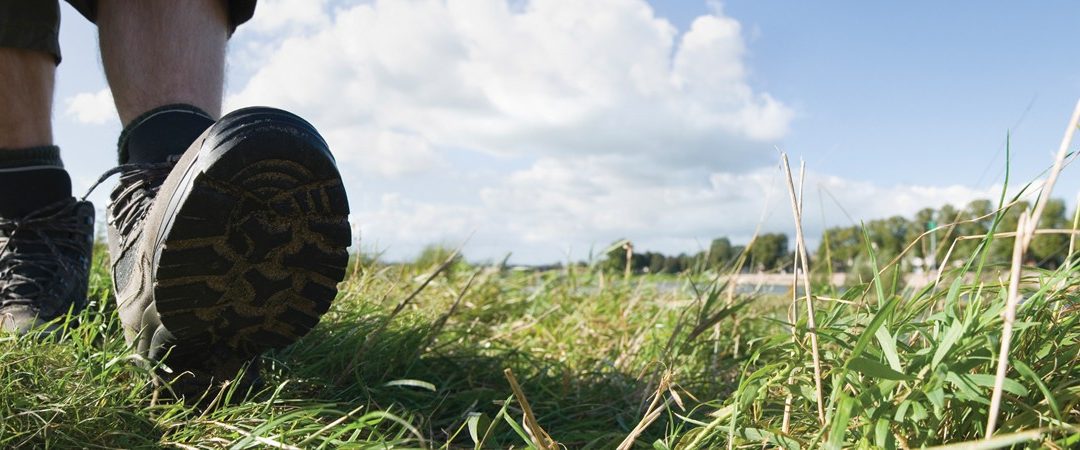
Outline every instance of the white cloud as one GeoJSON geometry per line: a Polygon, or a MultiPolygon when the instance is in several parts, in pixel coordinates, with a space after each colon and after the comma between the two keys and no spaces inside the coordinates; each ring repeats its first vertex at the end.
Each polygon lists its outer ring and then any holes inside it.
{"type": "MultiPolygon", "coordinates": [[[[570,248],[575,259],[585,258],[590,248],[596,250],[619,238],[630,238],[642,249],[670,253],[696,251],[716,237],[727,236],[744,244],[759,226],[763,232],[795,233],[787,192],[778,168],[766,167],[739,174],[722,172],[708,173],[690,170],[664,175],[601,158],[595,158],[569,163],[548,158],[479,189],[478,201],[439,201],[418,199],[396,194],[384,194],[371,208],[358,210],[356,216],[366,236],[379,242],[392,258],[414,256],[424,244],[434,242],[460,243],[468,238],[467,256],[494,259],[509,251],[515,251],[519,262],[549,262],[561,260],[570,248]]],[[[842,226],[897,215],[911,217],[918,209],[950,203],[961,208],[973,199],[993,198],[1001,187],[973,189],[958,185],[938,187],[909,185],[879,186],[869,182],[853,181],[811,171],[807,173],[804,226],[811,246],[815,246],[825,227],[842,226]]]]}
{"type": "Polygon", "coordinates": [[[65,115],[74,118],[77,122],[85,124],[101,125],[113,121],[117,121],[118,117],[110,90],[107,87],[94,93],[86,92],[80,93],[65,100],[66,106],[65,115]]]}
{"type": "MultiPolygon", "coordinates": [[[[632,155],[673,167],[707,165],[732,171],[762,164],[771,154],[771,143],[785,134],[793,112],[766,94],[757,93],[745,82],[744,49],[739,22],[720,15],[704,15],[678,40],[677,30],[641,0],[608,0],[589,2],[535,0],[516,11],[503,0],[427,0],[414,2],[380,1],[341,7],[323,28],[301,26],[270,47],[240,44],[244,58],[260,62],[260,67],[229,100],[230,107],[252,104],[274,104],[303,113],[331,134],[340,129],[388,130],[422,138],[434,147],[455,147],[500,154],[573,158],[583,155],[632,155]]],[[[283,7],[256,29],[294,30],[283,7]]],[[[370,139],[335,149],[339,153],[356,153],[361,161],[374,159],[366,150],[377,144],[370,139]]],[[[323,19],[296,18],[296,24],[318,23],[323,19]]]]}
{"type": "MultiPolygon", "coordinates": [[[[794,114],[790,107],[749,85],[742,26],[716,4],[681,34],[642,0],[535,0],[509,3],[505,0],[435,0],[326,3],[293,12],[301,3],[287,0],[263,4],[249,34],[240,33],[233,45],[247,75],[229,96],[227,109],[252,104],[270,104],[300,113],[321,128],[346,171],[355,214],[369,246],[376,241],[393,258],[411,257],[429,242],[459,243],[472,234],[466,256],[495,259],[512,250],[522,262],[548,262],[563,259],[569,248],[575,260],[619,237],[633,238],[640,248],[668,252],[693,251],[719,235],[745,242],[760,223],[765,231],[793,231],[787,196],[776,169],[774,145],[786,135],[794,114]]],[[[923,207],[950,202],[959,205],[994,194],[962,187],[880,186],[811,172],[807,185],[807,235],[813,239],[823,231],[818,208],[824,208],[830,226],[847,224],[832,198],[819,198],[818,185],[832,194],[856,220],[910,214],[923,207]]]]}
{"type": "Polygon", "coordinates": [[[446,167],[444,160],[432,147],[429,141],[418,135],[361,127],[351,128],[342,127],[327,129],[323,134],[332,149],[357,148],[355,152],[336,152],[336,157],[340,163],[348,164],[367,174],[379,174],[390,177],[399,177],[420,174],[434,169],[446,167]]]}
{"type": "Polygon", "coordinates": [[[257,13],[250,22],[244,24],[244,31],[252,30],[263,33],[285,32],[296,32],[326,26],[329,22],[329,18],[325,10],[327,4],[327,0],[261,0],[257,6],[257,13]]]}

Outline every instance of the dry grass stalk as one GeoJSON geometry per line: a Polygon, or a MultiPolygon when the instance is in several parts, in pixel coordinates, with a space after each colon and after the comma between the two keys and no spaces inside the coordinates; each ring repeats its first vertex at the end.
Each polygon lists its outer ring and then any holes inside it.
{"type": "Polygon", "coordinates": [[[660,404],[660,399],[662,398],[665,391],[670,391],[674,394],[670,382],[670,374],[665,374],[661,379],[653,396],[651,403],[641,421],[635,426],[624,440],[620,444],[616,450],[626,450],[630,449],[635,441],[645,429],[658,419],[660,415],[672,401],[671,397],[662,404],[660,404]]]}
{"type": "Polygon", "coordinates": [[[252,439],[257,442],[270,448],[290,450],[300,450],[300,447],[289,445],[267,437],[259,436],[241,428],[225,423],[218,421],[210,421],[206,422],[209,423],[252,439]]]}
{"type": "MultiPolygon", "coordinates": [[[[793,264],[793,274],[791,287],[792,293],[792,302],[789,308],[788,319],[793,340],[798,343],[795,324],[797,319],[798,297],[799,265],[800,248],[796,246],[793,264]]],[[[790,430],[790,422],[792,411],[793,395],[789,392],[786,396],[785,400],[783,417],[782,422],[782,433],[787,434],[790,430]]],[[[805,161],[801,161],[799,179],[798,212],[801,216],[803,204],[803,191],[805,179],[805,161]]],[[[794,384],[794,369],[789,375],[788,382],[789,387],[794,384]]]]}
{"type": "Polygon", "coordinates": [[[1025,254],[1037,229],[1040,216],[1052,193],[1053,188],[1062,169],[1075,131],[1080,121],[1080,100],[1078,100],[1046,182],[1042,187],[1038,201],[1033,211],[1021,215],[1015,242],[1011,276],[1003,326],[1002,339],[994,388],[991,399],[986,436],[988,440],[994,433],[999,413],[1004,381],[1007,372],[1009,352],[1016,307],[1019,301],[1020,268],[1025,254]]]}
{"type": "MultiPolygon", "coordinates": [[[[1073,235],[1080,234],[1080,231],[1072,229],[1040,229],[1032,230],[1030,234],[1035,235],[1052,235],[1056,234],[1073,235]]],[[[991,236],[995,238],[1004,238],[1015,237],[1020,234],[1016,230],[1011,232],[1005,232],[995,233],[991,236]]],[[[987,237],[984,235],[966,235],[964,236],[958,236],[956,240],[966,240],[981,239],[987,237]]]]}
{"type": "Polygon", "coordinates": [[[558,444],[539,425],[523,391],[510,368],[505,368],[504,374],[511,386],[513,392],[523,410],[524,416],[524,424],[534,440],[534,445],[541,450],[552,450],[558,448],[558,444]]]}
{"type": "Polygon", "coordinates": [[[1074,262],[1072,258],[1075,252],[1076,246],[1076,237],[1078,232],[1078,228],[1080,228],[1080,193],[1078,193],[1077,198],[1072,225],[1072,233],[1070,237],[1070,241],[1069,248],[1066,260],[1067,267],[1071,269],[1074,262]]]}
{"type": "MultiPolygon", "coordinates": [[[[1015,240],[1014,245],[1008,295],[1003,324],[1001,345],[998,357],[997,369],[988,418],[986,437],[990,438],[995,430],[1002,397],[1004,381],[1008,365],[1008,361],[1016,307],[1019,302],[1019,295],[1018,291],[1025,248],[1025,236],[1020,236],[1015,240]]],[[[1031,230],[1028,226],[1030,219],[1028,211],[1024,211],[1020,217],[1017,230],[1025,230],[1024,235],[1028,234],[1031,230]]]]}
{"type": "Polygon", "coordinates": [[[427,350],[433,345],[435,340],[442,330],[451,316],[456,312],[463,300],[466,294],[473,285],[475,280],[484,271],[483,267],[474,271],[454,300],[448,311],[438,318],[433,324],[428,332],[428,338],[425,344],[417,349],[418,352],[427,350]]]}
{"type": "Polygon", "coordinates": [[[650,411],[622,442],[617,448],[617,450],[626,450],[630,449],[637,438],[649,426],[658,419],[660,415],[664,412],[666,408],[672,401],[671,399],[667,399],[661,406],[650,411]]]}
{"type": "MultiPolygon", "coordinates": [[[[808,330],[810,335],[811,347],[814,368],[817,408],[819,423],[824,424],[825,420],[823,387],[821,366],[815,316],[810,282],[808,277],[803,277],[804,292],[806,300],[808,321],[808,330]]],[[[801,209],[798,196],[795,189],[790,166],[787,155],[782,153],[782,160],[784,168],[793,211],[796,230],[796,238],[797,250],[800,254],[800,261],[803,267],[809,267],[801,217],[801,209]]]]}
{"type": "Polygon", "coordinates": [[[309,448],[306,446],[323,433],[339,425],[352,418],[356,414],[366,407],[364,406],[360,406],[329,423],[314,433],[310,434],[297,444],[297,447],[302,448],[309,448]]]}
{"type": "Polygon", "coordinates": [[[820,300],[840,303],[848,305],[856,305],[859,303],[852,301],[842,299],[830,297],[817,295],[814,300],[820,300]]]}

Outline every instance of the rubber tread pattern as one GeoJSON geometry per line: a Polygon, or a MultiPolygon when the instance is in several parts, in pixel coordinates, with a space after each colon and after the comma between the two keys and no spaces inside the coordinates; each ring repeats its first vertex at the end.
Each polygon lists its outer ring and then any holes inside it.
{"type": "Polygon", "coordinates": [[[335,164],[319,135],[306,122],[287,113],[269,109],[221,119],[204,141],[202,151],[217,158],[193,177],[189,191],[175,210],[175,217],[160,244],[155,277],[155,302],[162,323],[178,340],[176,349],[209,346],[230,348],[238,358],[289,345],[312,329],[337,295],[337,283],[344,278],[348,256],[346,248],[351,241],[346,193],[335,164]]]}

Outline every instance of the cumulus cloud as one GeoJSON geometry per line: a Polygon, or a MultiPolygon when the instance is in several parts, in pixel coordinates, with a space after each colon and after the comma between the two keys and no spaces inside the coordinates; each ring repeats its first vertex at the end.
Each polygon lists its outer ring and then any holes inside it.
{"type": "MultiPolygon", "coordinates": [[[[786,136],[795,114],[789,106],[750,85],[742,25],[715,6],[681,33],[643,0],[564,1],[450,0],[318,2],[316,9],[294,0],[266,1],[250,27],[242,27],[232,45],[244,76],[227,98],[228,109],[258,103],[288,108],[306,117],[323,130],[350,181],[353,210],[368,243],[379,242],[391,258],[410,257],[429,241],[459,242],[471,235],[467,255],[491,259],[513,250],[523,262],[550,262],[566,257],[584,258],[589,249],[626,236],[645,249],[674,252],[695,250],[714,237],[726,235],[744,242],[759,225],[766,231],[792,231],[786,193],[778,175],[774,145],[786,136]]],[[[831,225],[846,224],[836,200],[858,220],[903,214],[947,202],[959,204],[992,194],[962,187],[883,186],[810,172],[806,204],[824,208],[831,225]],[[837,198],[817,198],[820,191],[837,198]]],[[[808,219],[809,237],[820,235],[823,223],[808,219]]]]}
{"type": "Polygon", "coordinates": [[[108,87],[96,92],[85,92],[77,94],[65,100],[66,106],[65,115],[72,118],[78,122],[85,124],[100,125],[118,120],[118,118],[111,93],[108,87]]]}
{"type": "Polygon", "coordinates": [[[253,20],[244,25],[245,31],[249,29],[263,33],[289,32],[294,33],[326,26],[329,22],[329,17],[325,10],[328,4],[326,0],[264,0],[259,2],[257,12],[253,20]]]}
{"type": "MultiPolygon", "coordinates": [[[[669,22],[656,16],[648,4],[640,0],[607,0],[592,2],[533,0],[517,11],[504,0],[428,0],[415,2],[379,1],[342,7],[330,18],[296,18],[299,24],[329,22],[317,31],[303,26],[272,48],[248,47],[262,65],[228,102],[233,106],[267,102],[304,112],[326,129],[375,129],[416,136],[432,144],[500,154],[574,158],[583,155],[630,155],[673,167],[704,164],[733,170],[761,165],[770,154],[771,143],[785,134],[793,113],[787,106],[748,86],[743,61],[745,50],[739,23],[718,13],[699,17],[681,38],[669,22]]],[[[374,159],[375,133],[367,133],[368,140],[336,142],[338,153],[357,153],[360,159],[374,159]]],[[[289,15],[274,13],[254,29],[293,30],[285,21],[289,15]]],[[[378,154],[380,160],[394,156],[378,154]]]]}

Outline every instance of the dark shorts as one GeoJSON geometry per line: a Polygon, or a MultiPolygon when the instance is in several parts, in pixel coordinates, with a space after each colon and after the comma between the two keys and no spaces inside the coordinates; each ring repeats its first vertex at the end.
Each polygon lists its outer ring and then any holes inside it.
{"type": "MultiPolygon", "coordinates": [[[[0,0],[0,47],[41,51],[53,54],[59,64],[61,57],[58,38],[60,19],[59,4],[58,0],[0,0]]],[[[230,33],[237,26],[249,20],[253,15],[257,0],[221,0],[228,2],[230,33]]],[[[96,0],[65,0],[92,23],[96,20],[97,4],[96,0]]]]}

